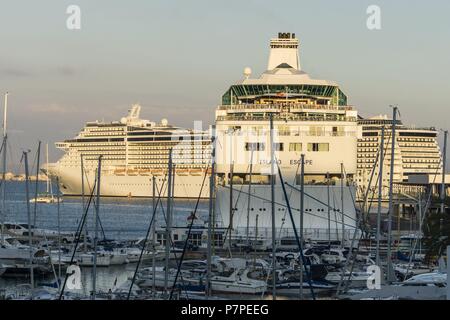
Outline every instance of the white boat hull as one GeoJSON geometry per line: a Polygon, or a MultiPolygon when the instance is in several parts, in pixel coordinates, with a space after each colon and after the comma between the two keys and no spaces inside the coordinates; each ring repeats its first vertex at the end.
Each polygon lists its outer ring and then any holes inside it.
{"type": "MultiPolygon", "coordinates": [[[[91,267],[94,265],[94,255],[92,254],[83,254],[79,256],[79,264],[80,266],[91,267]]],[[[111,265],[111,256],[109,255],[97,255],[97,259],[96,264],[97,267],[107,267],[111,265]]]]}
{"type": "Polygon", "coordinates": [[[216,281],[212,280],[211,283],[211,288],[213,292],[222,293],[226,293],[249,294],[258,294],[267,291],[267,285],[261,284],[263,285],[250,285],[246,283],[242,283],[236,282],[225,283],[221,281],[216,281]]]}

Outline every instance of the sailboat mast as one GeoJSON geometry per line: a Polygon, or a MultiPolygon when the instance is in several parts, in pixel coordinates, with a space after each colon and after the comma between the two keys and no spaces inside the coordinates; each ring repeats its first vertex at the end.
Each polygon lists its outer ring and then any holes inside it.
{"type": "Polygon", "coordinates": [[[212,142],[211,167],[210,185],[209,196],[209,207],[208,230],[207,257],[207,269],[206,292],[206,296],[209,297],[211,293],[211,274],[212,252],[212,247],[214,239],[212,230],[213,226],[214,204],[215,175],[215,126],[212,126],[212,132],[211,136],[212,142]]]}
{"type": "Polygon", "coordinates": [[[156,293],[156,278],[155,280],[156,274],[156,221],[156,204],[157,206],[156,197],[156,178],[153,174],[152,179],[152,198],[153,212],[152,235],[152,283],[152,294],[155,295],[156,293]]]}
{"type": "Polygon", "coordinates": [[[441,208],[440,210],[442,214],[445,213],[445,199],[446,195],[445,184],[445,177],[446,161],[447,141],[448,132],[446,129],[444,132],[444,138],[443,153],[442,158],[443,156],[442,178],[441,185],[441,208]]]}
{"type": "Polygon", "coordinates": [[[6,176],[7,142],[7,116],[8,96],[7,92],[4,96],[4,106],[3,129],[3,158],[2,181],[1,185],[2,203],[2,208],[1,235],[1,244],[4,245],[4,225],[6,217],[6,195],[5,190],[6,176]]]}
{"type": "Polygon", "coordinates": [[[96,296],[96,277],[97,257],[97,253],[98,231],[99,212],[100,204],[100,189],[101,167],[102,155],[100,155],[98,160],[97,179],[97,187],[96,185],[97,190],[95,211],[94,234],[94,248],[93,271],[93,284],[92,299],[95,300],[96,296]]]}
{"type": "MultiPolygon", "coordinates": [[[[84,216],[85,208],[85,203],[84,184],[84,167],[83,154],[80,155],[81,173],[81,193],[82,209],[82,213],[84,216]]],[[[87,226],[85,226],[83,230],[83,248],[85,254],[87,251],[87,226]]],[[[58,186],[59,188],[59,183],[58,186]]]]}
{"type": "Polygon", "coordinates": [[[233,159],[230,164],[230,169],[229,184],[230,188],[229,201],[229,236],[228,234],[229,242],[229,249],[231,253],[232,244],[232,240],[233,220],[234,205],[233,202],[233,187],[234,189],[233,182],[234,168],[234,164],[233,159]]]}
{"type": "MultiPolygon", "coordinates": [[[[48,176],[47,179],[47,193],[50,192],[51,198],[53,201],[53,193],[51,181],[48,176]]],[[[48,142],[46,145],[46,169],[48,173],[49,156],[48,142]]]]}
{"type": "Polygon", "coordinates": [[[276,300],[276,234],[275,213],[275,187],[274,183],[275,175],[274,163],[275,159],[274,150],[274,142],[273,114],[270,114],[270,134],[271,156],[271,204],[272,226],[272,281],[273,285],[272,296],[273,300],[276,300]]]}
{"type": "Polygon", "coordinates": [[[398,106],[393,106],[393,117],[391,139],[391,154],[389,182],[389,201],[388,224],[388,237],[387,242],[388,240],[387,257],[387,282],[390,284],[393,277],[392,270],[393,272],[392,263],[391,251],[392,231],[392,226],[393,204],[393,189],[394,171],[395,153],[396,135],[395,137],[396,129],[396,123],[398,106]]]}
{"type": "Polygon", "coordinates": [[[345,246],[345,229],[344,210],[344,169],[342,161],[340,165],[341,171],[340,191],[341,197],[341,212],[342,232],[342,240],[341,247],[344,248],[345,246]]]}
{"type": "Polygon", "coordinates": [[[331,216],[330,197],[330,174],[331,173],[327,172],[327,211],[328,229],[328,247],[331,248],[331,216]]]}
{"type": "MultiPolygon", "coordinates": [[[[34,207],[33,220],[33,224],[36,225],[37,208],[37,204],[39,181],[39,175],[40,157],[41,141],[38,142],[37,157],[36,173],[35,188],[35,192],[34,207]]],[[[47,173],[48,175],[48,171],[47,169],[47,173]]]]}
{"type": "Polygon", "coordinates": [[[381,135],[379,163],[378,188],[378,201],[377,218],[376,241],[376,265],[381,267],[380,262],[380,240],[381,236],[380,232],[381,224],[381,213],[382,191],[383,175],[384,153],[384,142],[385,128],[384,125],[381,129],[381,135]]]}
{"type": "Polygon", "coordinates": [[[251,190],[252,182],[253,164],[253,160],[254,148],[252,148],[250,161],[249,174],[249,186],[248,191],[247,210],[247,217],[246,234],[247,246],[249,246],[250,242],[249,232],[250,226],[250,220],[251,200],[251,190]]]}
{"type": "Polygon", "coordinates": [[[29,253],[30,275],[30,282],[31,288],[33,291],[34,287],[34,283],[33,260],[32,238],[31,215],[30,205],[29,188],[29,180],[28,157],[28,151],[24,151],[23,154],[25,165],[25,177],[26,199],[27,207],[28,227],[28,231],[29,253]]]}
{"type": "Polygon", "coordinates": [[[58,235],[58,288],[59,286],[59,282],[61,278],[61,228],[60,209],[60,197],[59,182],[59,178],[57,175],[56,179],[57,185],[57,215],[58,235]]]}
{"type": "MultiPolygon", "coordinates": [[[[300,224],[299,222],[300,236],[301,249],[302,251],[304,240],[304,233],[303,229],[304,221],[304,190],[305,160],[305,154],[301,154],[301,177],[300,182],[301,186],[300,209],[300,224]]],[[[300,300],[303,300],[303,271],[304,267],[303,264],[302,253],[301,253],[299,261],[299,290],[300,288],[299,296],[300,300]]]]}
{"type": "Polygon", "coordinates": [[[171,211],[172,182],[172,170],[173,166],[172,159],[172,149],[169,150],[168,174],[168,193],[166,215],[167,215],[166,222],[166,233],[165,238],[166,236],[165,253],[165,269],[164,286],[164,290],[167,294],[168,288],[169,266],[170,255],[171,235],[172,214],[171,211]]]}
{"type": "Polygon", "coordinates": [[[4,109],[3,126],[3,137],[6,137],[7,133],[7,113],[8,101],[8,97],[9,93],[7,91],[4,96],[4,109]]]}

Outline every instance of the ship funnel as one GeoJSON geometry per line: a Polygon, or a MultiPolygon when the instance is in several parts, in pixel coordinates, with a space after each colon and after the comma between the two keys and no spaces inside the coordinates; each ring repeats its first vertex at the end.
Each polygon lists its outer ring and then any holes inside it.
{"type": "Polygon", "coordinates": [[[299,41],[295,36],[295,33],[278,33],[278,37],[271,39],[270,44],[270,52],[267,70],[272,70],[280,66],[285,67],[291,67],[297,70],[300,70],[299,53],[298,51],[299,41]]]}

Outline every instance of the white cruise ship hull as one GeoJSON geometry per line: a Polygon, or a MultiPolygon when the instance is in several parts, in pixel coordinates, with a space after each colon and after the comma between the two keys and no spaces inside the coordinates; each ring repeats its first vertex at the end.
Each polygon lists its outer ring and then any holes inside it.
{"type": "MultiPolygon", "coordinates": [[[[153,197],[152,175],[115,175],[110,172],[106,172],[101,174],[101,196],[118,197],[153,197]]],[[[209,197],[209,176],[204,180],[204,171],[199,175],[183,175],[175,174],[174,183],[174,198],[198,198],[201,193],[201,198],[205,198],[209,197]],[[203,180],[205,185],[202,186],[203,180]]],[[[81,168],[75,167],[67,167],[61,168],[56,164],[49,167],[49,174],[54,181],[58,178],[61,192],[65,195],[77,196],[82,194],[81,168]]],[[[161,197],[167,197],[167,181],[164,181],[165,175],[155,176],[157,185],[156,196],[161,192],[161,197]]],[[[84,194],[90,194],[96,177],[92,174],[87,174],[84,183],[84,194]]]]}
{"type": "MultiPolygon", "coordinates": [[[[340,186],[330,186],[330,207],[337,210],[330,209],[330,221],[329,223],[327,205],[328,201],[327,186],[317,185],[305,185],[305,196],[303,226],[303,232],[305,239],[317,241],[327,241],[329,232],[331,240],[342,240],[343,231],[341,210],[342,206],[340,186]]],[[[254,185],[251,188],[251,194],[249,218],[249,237],[254,240],[256,229],[258,239],[271,239],[272,227],[271,204],[271,187],[267,185],[262,186],[254,185]],[[258,221],[256,226],[256,216],[258,216],[258,221]]],[[[234,207],[232,239],[246,238],[247,224],[248,192],[248,185],[234,185],[233,190],[233,199],[234,207]]],[[[293,238],[294,234],[283,191],[280,185],[275,186],[275,218],[277,238],[293,238]]],[[[355,199],[355,187],[345,186],[343,194],[344,216],[344,242],[349,244],[354,236],[356,224],[356,212],[353,199],[355,199]]],[[[217,190],[216,210],[218,219],[222,221],[223,227],[228,227],[230,223],[230,187],[219,186],[217,190]]],[[[298,232],[300,217],[300,193],[287,187],[286,188],[295,224],[298,232]]]]}

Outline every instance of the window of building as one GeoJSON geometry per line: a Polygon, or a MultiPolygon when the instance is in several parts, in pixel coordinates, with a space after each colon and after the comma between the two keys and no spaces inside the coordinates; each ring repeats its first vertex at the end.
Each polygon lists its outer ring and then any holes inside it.
{"type": "Polygon", "coordinates": [[[329,150],[329,143],[308,143],[308,147],[307,150],[311,152],[328,152],[329,150]]]}

